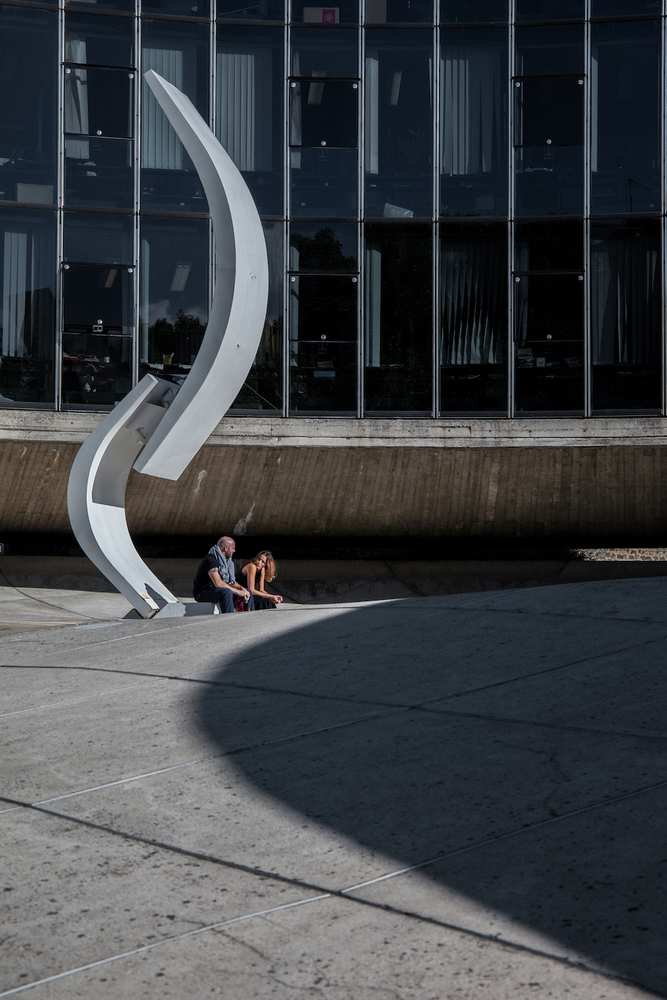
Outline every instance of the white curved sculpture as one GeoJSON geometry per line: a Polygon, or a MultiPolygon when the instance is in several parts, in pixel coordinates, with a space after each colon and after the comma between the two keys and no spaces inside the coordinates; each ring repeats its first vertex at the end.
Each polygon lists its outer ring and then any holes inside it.
{"type": "Polygon", "coordinates": [[[125,516],[124,497],[130,469],[160,478],[177,480],[237,396],[254,360],[262,335],[268,295],[268,261],[261,223],[251,195],[239,171],[187,97],[152,70],[143,76],[196,166],[207,197],[216,240],[215,293],[204,338],[192,368],[181,388],[147,374],[97,427],[80,448],[72,467],[68,485],[68,511],[72,529],[85,553],[143,617],[184,614],[186,609],[148,569],[131,542],[125,516]]]}

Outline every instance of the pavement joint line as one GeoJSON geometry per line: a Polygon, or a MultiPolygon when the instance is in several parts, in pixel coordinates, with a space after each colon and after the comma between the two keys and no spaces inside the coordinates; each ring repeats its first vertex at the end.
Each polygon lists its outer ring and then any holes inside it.
{"type": "Polygon", "coordinates": [[[0,713],[0,718],[6,718],[22,714],[26,714],[37,711],[48,710],[78,703],[95,698],[145,687],[148,686],[154,686],[158,683],[164,683],[164,679],[158,679],[154,681],[147,681],[140,684],[128,685],[122,687],[89,694],[78,698],[61,701],[10,712],[0,713]]]}
{"type": "Polygon", "coordinates": [[[120,779],[97,786],[90,787],[47,799],[13,806],[7,809],[0,809],[0,816],[26,808],[38,807],[67,799],[144,779],[188,767],[269,746],[310,736],[383,718],[413,710],[413,706],[398,707],[392,711],[365,716],[313,730],[305,731],[242,747],[238,747],[218,754],[211,755],[153,771],[120,779]]]}
{"type": "MultiPolygon", "coordinates": [[[[414,912],[354,896],[350,894],[458,856],[592,811],[599,808],[667,787],[667,780],[554,817],[525,826],[437,856],[428,860],[337,890],[319,890],[318,895],[228,919],[92,962],[0,993],[0,998],[6,997],[120,960],[150,951],[160,946],[170,944],[241,922],[333,898],[342,898],[367,906],[436,925],[498,945],[538,956],[608,980],[645,987],[640,984],[601,969],[592,968],[584,963],[505,939],[496,934],[485,934],[414,912]]],[[[38,807],[37,811],[88,827],[161,849],[193,857],[257,876],[312,889],[317,887],[285,876],[191,851],[106,827],[38,807]]],[[[25,803],[18,803],[29,808],[37,808],[25,803]]]]}

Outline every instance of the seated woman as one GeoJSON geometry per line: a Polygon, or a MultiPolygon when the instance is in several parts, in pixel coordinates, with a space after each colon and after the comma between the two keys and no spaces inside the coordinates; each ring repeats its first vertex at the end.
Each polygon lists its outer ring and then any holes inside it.
{"type": "Polygon", "coordinates": [[[245,579],[247,587],[254,599],[254,610],[274,609],[283,600],[282,596],[268,593],[264,590],[264,585],[275,579],[277,572],[276,564],[271,552],[266,549],[258,553],[241,571],[245,579]]]}

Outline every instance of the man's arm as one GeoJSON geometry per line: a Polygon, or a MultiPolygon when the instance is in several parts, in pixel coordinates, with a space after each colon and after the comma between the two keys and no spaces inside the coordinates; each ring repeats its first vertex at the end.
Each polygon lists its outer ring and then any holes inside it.
{"type": "Polygon", "coordinates": [[[250,596],[248,590],[237,583],[231,584],[223,581],[217,569],[209,569],[208,574],[214,586],[218,588],[223,588],[230,589],[233,593],[237,594],[247,600],[250,596]]]}

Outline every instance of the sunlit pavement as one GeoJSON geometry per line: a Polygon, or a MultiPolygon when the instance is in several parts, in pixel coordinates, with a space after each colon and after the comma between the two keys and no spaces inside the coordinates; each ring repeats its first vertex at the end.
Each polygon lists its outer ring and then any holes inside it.
{"type": "Polygon", "coordinates": [[[37,1000],[186,997],[447,1000],[451,998],[614,1000],[667,995],[665,912],[667,789],[667,580],[654,578],[360,604],[282,607],[278,612],[157,621],[120,620],[128,605],[116,594],[0,589],[3,730],[1,829],[3,927],[0,998],[24,992],[37,1000]]]}

